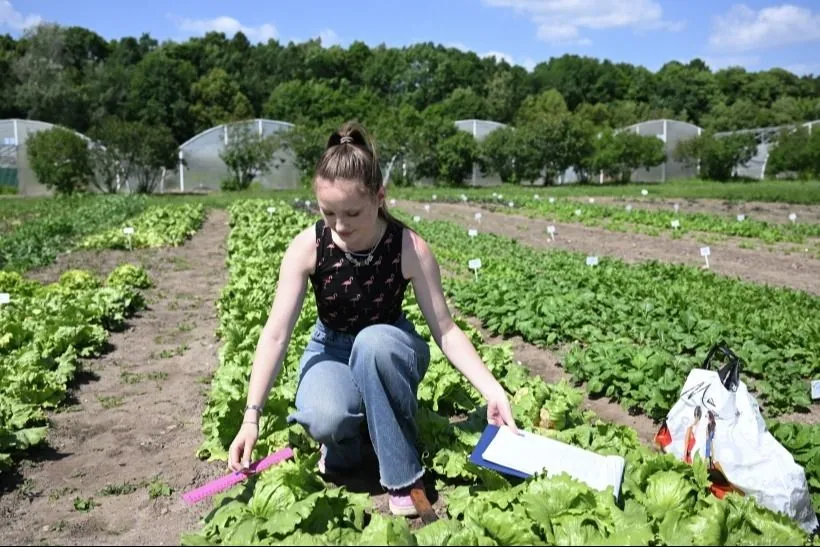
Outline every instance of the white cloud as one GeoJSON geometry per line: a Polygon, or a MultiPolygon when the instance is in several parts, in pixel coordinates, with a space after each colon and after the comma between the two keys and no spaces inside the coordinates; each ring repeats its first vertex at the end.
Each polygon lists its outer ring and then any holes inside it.
{"type": "Polygon", "coordinates": [[[323,47],[328,47],[340,44],[340,40],[336,32],[331,29],[323,29],[319,34],[319,38],[321,39],[321,43],[323,47]]]}
{"type": "Polygon", "coordinates": [[[16,10],[14,8],[9,0],[0,0],[0,27],[8,27],[16,31],[22,31],[35,26],[42,22],[42,18],[38,15],[34,14],[24,15],[16,10]]]}
{"type": "Polygon", "coordinates": [[[715,17],[713,31],[709,39],[709,44],[717,49],[725,51],[748,51],[804,42],[820,40],[820,13],[814,13],[809,9],[787,4],[765,8],[756,11],[743,4],[733,6],[725,15],[715,17]]]}
{"type": "Polygon", "coordinates": [[[211,19],[199,19],[179,18],[170,16],[176,23],[179,30],[186,32],[198,34],[204,34],[211,31],[221,32],[226,34],[230,38],[238,32],[242,32],[251,42],[266,42],[270,39],[275,39],[278,35],[277,30],[274,25],[267,23],[254,27],[242,25],[239,21],[234,18],[226,16],[222,16],[211,19]]]}
{"type": "Polygon", "coordinates": [[[631,28],[637,30],[657,30],[664,29],[675,32],[684,28],[685,22],[664,21],[661,5],[654,0],[488,0],[482,0],[486,4],[492,6],[510,8],[529,17],[538,26],[537,35],[539,39],[552,44],[566,44],[589,45],[591,40],[580,35],[582,30],[600,30],[614,28],[631,28]]]}

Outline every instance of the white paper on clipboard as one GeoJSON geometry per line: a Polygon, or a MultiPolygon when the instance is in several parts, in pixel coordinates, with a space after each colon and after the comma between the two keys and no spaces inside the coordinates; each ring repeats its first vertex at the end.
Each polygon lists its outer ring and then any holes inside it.
{"type": "Polygon", "coordinates": [[[505,427],[500,427],[497,433],[483,453],[483,458],[488,461],[532,475],[545,470],[548,477],[565,472],[576,479],[599,491],[605,490],[609,486],[613,487],[615,498],[619,497],[626,464],[624,457],[612,455],[606,456],[545,437],[522,431],[522,436],[517,436],[505,427]]]}

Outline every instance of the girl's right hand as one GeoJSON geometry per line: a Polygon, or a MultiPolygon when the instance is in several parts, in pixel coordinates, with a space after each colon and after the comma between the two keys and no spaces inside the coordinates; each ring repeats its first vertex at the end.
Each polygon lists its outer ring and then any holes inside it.
{"type": "Polygon", "coordinates": [[[253,423],[243,423],[239,431],[230,446],[229,451],[229,468],[233,471],[250,473],[249,466],[250,466],[253,449],[258,439],[258,425],[253,423]]]}

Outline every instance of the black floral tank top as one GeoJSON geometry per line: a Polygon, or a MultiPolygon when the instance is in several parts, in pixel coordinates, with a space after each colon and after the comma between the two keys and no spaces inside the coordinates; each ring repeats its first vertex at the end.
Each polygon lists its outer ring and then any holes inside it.
{"type": "Polygon", "coordinates": [[[316,224],[316,269],[310,277],[316,301],[319,318],[327,327],[340,332],[355,334],[369,325],[380,323],[395,323],[401,314],[404,294],[409,281],[403,277],[401,270],[401,258],[403,227],[393,220],[389,220],[385,233],[373,252],[370,264],[364,264],[365,257],[358,253],[352,256],[360,265],[351,262],[332,240],[331,231],[321,218],[316,224]]]}

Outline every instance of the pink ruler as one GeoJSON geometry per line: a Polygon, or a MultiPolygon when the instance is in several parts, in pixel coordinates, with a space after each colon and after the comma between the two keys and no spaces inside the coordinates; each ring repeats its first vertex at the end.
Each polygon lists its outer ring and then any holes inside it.
{"type": "MultiPolygon", "coordinates": [[[[182,498],[187,504],[191,505],[225,490],[246,479],[251,473],[239,472],[234,472],[230,474],[210,482],[194,490],[185,493],[182,498]]],[[[262,471],[292,457],[294,453],[290,447],[286,447],[262,459],[252,463],[249,468],[252,472],[257,473],[262,471]]]]}

